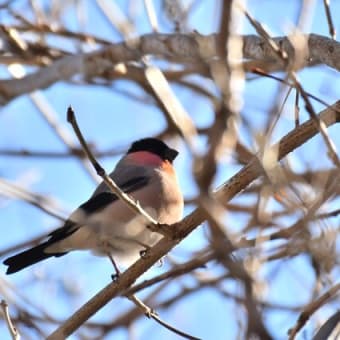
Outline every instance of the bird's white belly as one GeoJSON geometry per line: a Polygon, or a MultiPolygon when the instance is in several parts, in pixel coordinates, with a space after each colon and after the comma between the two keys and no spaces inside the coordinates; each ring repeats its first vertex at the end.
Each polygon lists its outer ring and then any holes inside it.
{"type": "MultiPolygon", "coordinates": [[[[130,264],[140,257],[140,252],[154,245],[162,236],[158,233],[152,232],[146,227],[145,219],[140,216],[134,216],[132,212],[125,210],[129,207],[124,206],[119,203],[116,209],[105,209],[87,218],[86,223],[82,215],[74,216],[73,220],[77,220],[81,227],[68,237],[49,248],[49,252],[61,251],[80,250],[90,250],[97,255],[105,255],[112,254],[117,260],[126,264],[130,264]],[[117,213],[119,206],[122,209],[121,214],[117,213]],[[123,216],[125,218],[118,218],[123,216]],[[128,221],[126,217],[129,217],[128,221]]],[[[156,218],[156,213],[153,209],[145,209],[149,214],[156,218]]]]}

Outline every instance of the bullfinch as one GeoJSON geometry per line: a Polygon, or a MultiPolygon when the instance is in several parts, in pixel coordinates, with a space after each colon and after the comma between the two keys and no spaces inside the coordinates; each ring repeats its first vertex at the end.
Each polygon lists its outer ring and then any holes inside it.
{"type": "MultiPolygon", "coordinates": [[[[141,253],[156,243],[162,236],[155,232],[150,231],[146,226],[146,220],[136,214],[122,201],[102,182],[97,188],[89,199],[73,212],[63,226],[50,233],[48,240],[37,246],[6,259],[3,263],[8,266],[7,274],[14,273],[38,262],[53,256],[60,257],[73,250],[91,250],[98,255],[106,255],[110,257],[118,274],[118,269],[113,259],[120,261],[126,265],[130,265],[139,258],[141,253]]],[[[110,176],[121,189],[130,195],[159,223],[170,224],[177,222],[181,219],[183,211],[183,198],[172,163],[179,153],[166,145],[163,141],[153,138],[146,138],[134,142],[126,153],[117,164],[110,176]]]]}

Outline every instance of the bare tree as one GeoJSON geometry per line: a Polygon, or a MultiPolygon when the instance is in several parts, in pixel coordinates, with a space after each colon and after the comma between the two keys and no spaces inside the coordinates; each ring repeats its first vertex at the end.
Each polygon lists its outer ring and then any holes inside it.
{"type": "MultiPolygon", "coordinates": [[[[340,45],[336,40],[336,22],[340,9],[339,4],[328,1],[295,1],[293,10],[281,2],[239,1],[90,1],[4,1],[0,7],[1,71],[0,90],[1,116],[0,172],[2,257],[36,244],[57,224],[65,220],[67,213],[58,202],[82,202],[100,177],[94,172],[93,162],[106,182],[115,157],[122,154],[136,137],[155,136],[176,144],[181,153],[179,174],[186,201],[186,213],[182,221],[168,227],[151,220],[149,228],[163,235],[162,239],[133,265],[124,271],[117,282],[111,282],[109,262],[83,253],[73,257],[51,260],[15,276],[0,276],[3,318],[2,332],[12,337],[62,339],[74,333],[80,339],[99,339],[116,337],[122,328],[130,338],[159,338],[164,334],[189,338],[294,338],[304,330],[307,339],[334,336],[339,319],[339,219],[339,136],[340,106],[339,95],[340,45]],[[284,35],[273,36],[266,27],[275,24],[281,12],[291,23],[284,35]],[[28,168],[38,169],[48,181],[39,189],[39,182],[28,168]],[[309,23],[321,18],[325,23],[317,26],[321,33],[310,30],[309,23]],[[79,126],[68,109],[72,125],[67,125],[66,110],[72,104],[79,126]],[[272,13],[273,19],[266,22],[267,13],[272,13]]],[[[139,214],[144,212],[133,202],[126,202],[139,214]]]]}

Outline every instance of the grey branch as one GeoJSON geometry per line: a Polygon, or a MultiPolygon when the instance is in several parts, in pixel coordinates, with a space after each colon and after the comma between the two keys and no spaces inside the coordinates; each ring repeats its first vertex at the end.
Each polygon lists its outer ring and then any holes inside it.
{"type": "MultiPolygon", "coordinates": [[[[4,105],[14,98],[38,89],[44,89],[59,81],[67,81],[77,75],[85,79],[104,76],[106,71],[112,71],[117,63],[126,63],[132,61],[140,61],[144,55],[153,55],[171,62],[181,63],[185,66],[195,64],[204,64],[204,61],[212,59],[218,55],[217,46],[218,40],[216,34],[205,36],[197,33],[187,34],[163,34],[153,33],[142,36],[134,41],[123,42],[106,46],[95,52],[71,55],[66,56],[59,59],[31,74],[19,79],[9,79],[0,81],[0,104],[4,105]]],[[[340,44],[336,41],[320,35],[310,34],[308,38],[308,48],[305,59],[305,66],[324,64],[336,70],[340,71],[340,44]]],[[[247,35],[243,37],[243,51],[245,60],[257,61],[254,66],[261,65],[265,62],[277,64],[276,69],[284,69],[284,65],[264,39],[254,35],[247,35]]],[[[294,57],[294,49],[288,37],[277,37],[272,39],[287,53],[288,57],[294,57]]],[[[26,64],[23,59],[22,64],[26,64]]]]}

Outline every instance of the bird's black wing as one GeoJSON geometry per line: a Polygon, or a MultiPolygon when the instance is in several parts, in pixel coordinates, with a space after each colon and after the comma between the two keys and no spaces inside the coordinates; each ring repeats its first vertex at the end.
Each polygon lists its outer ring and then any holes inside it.
{"type": "MultiPolygon", "coordinates": [[[[80,205],[78,209],[82,209],[86,215],[92,214],[99,211],[103,209],[110,204],[118,199],[118,196],[111,192],[104,191],[92,197],[87,201],[81,205],[80,205]]],[[[79,229],[80,225],[75,222],[71,220],[67,220],[64,225],[64,226],[55,230],[48,235],[52,238],[48,240],[54,242],[65,238],[73,233],[79,229]]],[[[148,184],[150,178],[146,176],[141,176],[129,180],[119,186],[121,190],[126,193],[130,193],[140,189],[148,184]]]]}
{"type": "MultiPolygon", "coordinates": [[[[95,213],[103,209],[108,205],[118,199],[118,196],[111,192],[105,191],[94,196],[84,203],[79,207],[87,214],[95,213]]],[[[129,180],[124,183],[120,185],[120,189],[125,193],[130,193],[138,190],[147,185],[149,181],[149,177],[145,176],[141,176],[129,180]]]]}
{"type": "MultiPolygon", "coordinates": [[[[82,226],[71,220],[67,220],[64,226],[56,230],[49,234],[50,238],[44,243],[8,258],[3,263],[8,266],[6,274],[14,273],[33,264],[53,256],[59,257],[64,255],[68,252],[45,253],[45,249],[49,246],[67,237],[72,234],[82,226]]],[[[118,198],[115,194],[105,191],[107,192],[102,192],[92,197],[78,208],[83,210],[85,214],[90,214],[101,210],[111,203],[117,200],[118,198]]],[[[140,189],[148,184],[149,178],[145,176],[141,176],[127,181],[119,186],[124,192],[129,193],[140,189]]]]}

